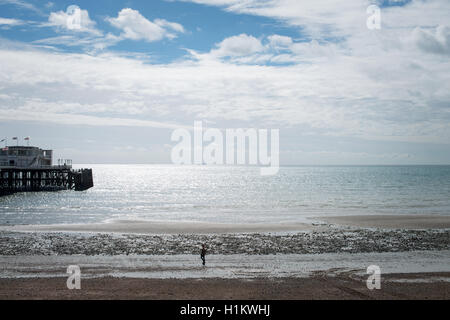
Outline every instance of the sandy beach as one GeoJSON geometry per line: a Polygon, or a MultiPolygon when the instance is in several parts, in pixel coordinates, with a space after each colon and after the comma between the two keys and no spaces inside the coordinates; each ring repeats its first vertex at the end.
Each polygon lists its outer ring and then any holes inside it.
{"type": "Polygon", "coordinates": [[[244,224],[191,222],[172,222],[150,221],[114,220],[106,223],[86,224],[25,225],[19,225],[11,227],[0,227],[0,230],[16,231],[21,232],[85,232],[108,233],[163,234],[213,234],[236,233],[271,232],[294,231],[303,231],[319,228],[309,223],[266,223],[244,224]]]}
{"type": "Polygon", "coordinates": [[[207,267],[200,266],[198,257],[191,255],[135,256],[1,256],[0,299],[185,299],[189,300],[240,299],[292,299],[450,299],[450,272],[446,271],[450,262],[450,250],[444,251],[419,251],[407,253],[327,254],[292,255],[212,255],[207,258],[207,267]],[[382,267],[381,290],[368,290],[366,283],[368,276],[366,272],[367,265],[378,264],[382,267]],[[70,265],[79,265],[81,270],[81,290],[68,290],[66,286],[67,277],[66,268],[70,265]]]}
{"type": "Polygon", "coordinates": [[[450,216],[434,215],[354,215],[350,216],[314,217],[307,219],[311,222],[299,223],[217,223],[193,222],[175,222],[126,220],[112,220],[105,223],[79,224],[26,225],[4,226],[0,226],[0,231],[23,232],[63,232],[108,233],[147,234],[222,234],[284,232],[309,231],[321,231],[328,230],[331,225],[365,228],[402,229],[446,229],[450,228],[450,216]]]}
{"type": "Polygon", "coordinates": [[[448,300],[450,296],[450,287],[448,282],[438,281],[439,277],[449,277],[450,273],[437,273],[433,274],[403,274],[389,275],[383,285],[381,290],[368,290],[363,279],[359,279],[347,276],[330,277],[325,274],[320,274],[307,278],[255,279],[251,280],[231,279],[124,279],[109,277],[83,280],[81,290],[68,290],[65,286],[65,279],[57,278],[17,279],[0,279],[0,299],[25,300],[35,299],[62,300],[93,300],[100,299],[129,300],[239,300],[320,300],[326,299],[341,300],[367,300],[378,299],[389,300],[424,299],[439,299],[448,300]],[[431,279],[430,282],[413,281],[417,279],[431,279]],[[402,282],[395,281],[402,278],[402,282]]]}
{"type": "Polygon", "coordinates": [[[0,228],[0,299],[304,299],[448,299],[450,286],[450,241],[449,216],[349,216],[311,219],[311,223],[251,225],[180,223],[117,221],[94,225],[4,226],[0,228]],[[382,271],[383,290],[369,291],[365,283],[366,269],[370,265],[379,265],[382,271]],[[68,265],[79,265],[82,271],[83,289],[77,293],[65,287],[68,265]],[[202,267],[198,255],[200,243],[208,243],[207,267],[202,267]]]}
{"type": "Polygon", "coordinates": [[[430,215],[363,215],[365,216],[357,215],[351,216],[341,216],[329,217],[322,219],[326,222],[341,225],[357,227],[370,228],[403,229],[445,229],[450,228],[450,216],[430,215]]]}

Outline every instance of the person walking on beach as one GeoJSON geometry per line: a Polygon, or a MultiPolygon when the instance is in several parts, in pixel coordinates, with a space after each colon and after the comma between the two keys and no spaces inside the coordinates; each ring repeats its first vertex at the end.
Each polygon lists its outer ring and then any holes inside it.
{"type": "Polygon", "coordinates": [[[202,244],[201,254],[200,257],[201,257],[203,266],[205,266],[206,260],[205,262],[206,250],[206,245],[204,244],[202,244]]]}

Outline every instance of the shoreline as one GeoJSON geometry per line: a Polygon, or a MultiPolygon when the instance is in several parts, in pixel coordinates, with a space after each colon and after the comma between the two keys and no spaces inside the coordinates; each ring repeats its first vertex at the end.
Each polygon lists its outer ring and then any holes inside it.
{"type": "Polygon", "coordinates": [[[169,234],[173,235],[182,234],[227,234],[300,232],[317,231],[324,231],[334,227],[372,228],[387,229],[408,229],[412,230],[435,229],[450,229],[450,216],[438,215],[346,215],[348,216],[312,217],[306,217],[308,222],[282,223],[231,223],[181,222],[148,221],[130,220],[114,220],[103,223],[77,224],[31,225],[0,226],[0,231],[15,232],[28,232],[35,233],[44,232],[103,233],[132,234],[169,234]]]}
{"type": "Polygon", "coordinates": [[[233,223],[216,223],[194,222],[172,222],[150,221],[126,220],[116,220],[103,223],[83,224],[66,224],[44,225],[27,225],[1,226],[0,231],[37,233],[44,232],[50,233],[53,232],[90,233],[136,234],[147,235],[170,235],[193,234],[224,234],[247,233],[286,232],[311,231],[320,227],[307,223],[256,223],[252,224],[248,223],[243,224],[233,223]]]}
{"type": "Polygon", "coordinates": [[[374,215],[372,216],[338,216],[325,218],[321,217],[312,218],[310,223],[290,224],[226,224],[145,222],[120,220],[102,224],[72,225],[10,226],[0,227],[0,255],[129,255],[152,255],[195,254],[202,243],[207,243],[209,254],[301,254],[334,253],[397,252],[424,250],[450,250],[450,216],[390,216],[374,215]]]}
{"type": "Polygon", "coordinates": [[[348,216],[339,216],[325,217],[319,220],[325,221],[326,223],[352,227],[367,228],[399,229],[450,229],[450,216],[438,215],[350,215],[348,216]]]}

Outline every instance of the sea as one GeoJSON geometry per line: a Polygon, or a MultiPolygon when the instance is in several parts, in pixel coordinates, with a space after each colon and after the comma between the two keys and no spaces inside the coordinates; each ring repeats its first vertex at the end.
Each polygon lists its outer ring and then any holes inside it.
{"type": "Polygon", "coordinates": [[[0,225],[80,224],[99,223],[121,220],[175,222],[246,223],[288,223],[304,222],[310,217],[386,214],[393,215],[418,215],[423,214],[450,215],[450,166],[282,166],[276,176],[261,176],[258,167],[221,166],[129,165],[79,165],[74,167],[93,168],[95,188],[82,192],[71,191],[18,193],[0,198],[0,225]]]}

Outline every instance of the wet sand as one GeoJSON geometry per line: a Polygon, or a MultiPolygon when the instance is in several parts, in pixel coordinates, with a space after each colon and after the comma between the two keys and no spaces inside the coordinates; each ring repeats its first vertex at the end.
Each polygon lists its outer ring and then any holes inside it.
{"type": "Polygon", "coordinates": [[[83,300],[108,299],[126,300],[130,299],[171,300],[250,300],[254,299],[265,300],[308,300],[321,299],[356,300],[387,299],[391,300],[414,299],[442,299],[446,300],[450,298],[450,284],[439,280],[433,281],[442,277],[449,277],[450,273],[395,274],[387,275],[382,282],[381,290],[369,290],[366,285],[365,278],[355,277],[350,274],[331,277],[322,272],[308,278],[255,279],[250,280],[236,279],[140,279],[114,278],[108,277],[82,280],[80,290],[68,290],[66,286],[66,278],[30,279],[0,279],[0,300],[5,299],[11,300],[32,299],[68,300],[72,299],[83,300]],[[431,282],[421,281],[415,282],[416,279],[431,279],[431,282]]]}
{"type": "Polygon", "coordinates": [[[112,222],[93,224],[40,225],[20,225],[8,227],[0,227],[0,231],[2,230],[22,232],[91,232],[106,233],[149,234],[213,234],[236,233],[274,232],[302,231],[316,229],[319,227],[306,223],[265,223],[243,224],[190,222],[178,222],[142,221],[117,220],[112,222]]]}
{"type": "Polygon", "coordinates": [[[375,228],[398,229],[445,229],[450,228],[450,216],[428,215],[356,215],[354,216],[339,216],[323,218],[319,219],[329,223],[348,226],[366,228],[375,228]]]}
{"type": "Polygon", "coordinates": [[[323,231],[329,230],[331,225],[366,228],[403,229],[450,229],[450,216],[427,215],[353,215],[351,216],[316,217],[308,219],[312,222],[298,223],[216,223],[194,222],[175,222],[116,220],[104,223],[82,224],[28,225],[4,226],[0,226],[0,231],[23,232],[71,232],[102,233],[143,234],[217,234],[244,233],[257,233],[278,232],[323,231]]]}
{"type": "Polygon", "coordinates": [[[406,252],[334,253],[312,254],[273,254],[269,255],[257,254],[209,254],[206,258],[206,266],[202,266],[199,254],[139,255],[97,255],[93,256],[81,255],[22,255],[0,256],[0,278],[40,278],[67,277],[67,267],[71,265],[79,266],[83,279],[110,277],[122,278],[163,279],[244,279],[264,278],[268,279],[289,278],[307,278],[319,273],[329,276],[338,276],[348,274],[359,276],[367,276],[367,266],[376,265],[380,267],[383,275],[403,273],[431,273],[450,272],[450,250],[432,251],[431,250],[406,252]]]}
{"type": "Polygon", "coordinates": [[[223,299],[227,300],[268,299],[274,300],[325,299],[450,299],[450,290],[449,251],[423,251],[419,252],[393,253],[285,255],[261,255],[207,256],[207,267],[202,267],[198,256],[185,255],[137,256],[0,256],[0,260],[2,267],[0,279],[0,299],[166,299],[207,300],[223,299]],[[368,290],[366,282],[367,278],[366,267],[373,264],[380,265],[382,272],[380,290],[368,290]],[[81,290],[67,290],[67,276],[66,270],[69,265],[79,265],[81,272],[81,290]]]}

